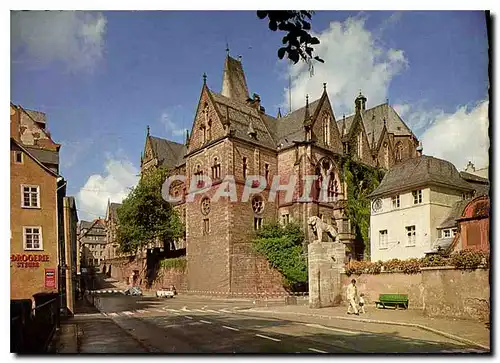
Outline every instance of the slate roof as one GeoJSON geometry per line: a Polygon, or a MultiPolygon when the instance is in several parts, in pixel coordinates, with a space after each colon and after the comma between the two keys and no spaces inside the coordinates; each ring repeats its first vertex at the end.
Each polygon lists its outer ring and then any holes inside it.
{"type": "MultiPolygon", "coordinates": [[[[363,121],[369,142],[372,143],[372,135],[374,132],[376,144],[378,142],[382,133],[385,117],[386,123],[387,131],[397,136],[412,135],[412,131],[389,104],[385,103],[365,110],[362,114],[363,121]]],[[[355,118],[355,114],[345,117],[346,134],[350,133],[353,122],[355,118]]],[[[341,119],[337,122],[340,133],[342,131],[344,121],[341,119]]]]}
{"type": "Polygon", "coordinates": [[[91,222],[87,221],[84,220],[80,221],[79,233],[84,229],[88,230],[87,231],[85,235],[91,235],[104,236],[106,235],[104,221],[100,219],[95,220],[91,222]]]}
{"type": "Polygon", "coordinates": [[[447,161],[430,156],[422,155],[422,156],[406,160],[393,166],[385,175],[381,183],[369,196],[372,198],[378,196],[390,194],[418,187],[432,184],[437,185],[443,185],[449,187],[454,187],[459,190],[468,191],[472,191],[473,187],[460,177],[459,173],[453,164],[447,161]]]}
{"type": "MultiPolygon", "coordinates": [[[[284,116],[277,120],[276,136],[278,145],[282,143],[282,147],[293,145],[293,141],[300,141],[304,139],[304,129],[303,124],[305,116],[306,110],[306,106],[304,106],[285,116],[284,116]]],[[[313,116],[320,102],[321,98],[320,98],[309,104],[309,114],[313,116]]]]}
{"type": "Polygon", "coordinates": [[[46,114],[42,112],[32,110],[24,109],[29,116],[36,122],[44,124],[46,123],[46,114]]]}
{"type": "Polygon", "coordinates": [[[457,222],[456,220],[461,217],[463,213],[465,208],[467,205],[472,199],[468,199],[466,200],[462,200],[455,203],[450,210],[448,214],[444,219],[439,225],[437,228],[439,229],[446,228],[451,228],[457,226],[457,222]]]}
{"type": "Polygon", "coordinates": [[[57,151],[53,151],[41,149],[36,147],[25,146],[26,149],[35,157],[41,162],[45,164],[50,164],[59,165],[59,154],[57,151]]]}
{"type": "Polygon", "coordinates": [[[436,239],[435,243],[433,244],[432,249],[433,252],[438,252],[440,248],[441,249],[444,251],[448,250],[448,249],[451,245],[453,243],[454,237],[449,237],[447,238],[440,238],[436,239]]]}
{"type": "Polygon", "coordinates": [[[209,90],[209,92],[224,123],[229,119],[230,128],[234,133],[234,137],[274,149],[277,145],[268,127],[273,128],[276,121],[274,117],[267,115],[253,107],[245,103],[234,100],[209,90]],[[248,133],[250,122],[257,133],[257,138],[252,138],[248,133]]]}
{"type": "Polygon", "coordinates": [[[111,202],[109,205],[109,213],[110,215],[106,217],[109,217],[109,219],[117,220],[117,209],[123,205],[120,203],[115,203],[111,202]]]}
{"type": "Polygon", "coordinates": [[[222,87],[221,94],[228,98],[235,99],[241,102],[245,102],[249,97],[248,88],[246,82],[245,76],[241,62],[233,58],[228,55],[225,61],[223,77],[223,83],[222,87]]]}
{"type": "Polygon", "coordinates": [[[187,153],[187,149],[185,145],[181,144],[168,140],[152,136],[149,135],[154,154],[158,159],[159,166],[162,166],[171,169],[184,163],[184,157],[187,153]]]}
{"type": "Polygon", "coordinates": [[[461,171],[460,176],[465,180],[474,188],[475,192],[474,196],[476,197],[485,195],[489,195],[490,183],[488,179],[467,172],[461,171]]]}

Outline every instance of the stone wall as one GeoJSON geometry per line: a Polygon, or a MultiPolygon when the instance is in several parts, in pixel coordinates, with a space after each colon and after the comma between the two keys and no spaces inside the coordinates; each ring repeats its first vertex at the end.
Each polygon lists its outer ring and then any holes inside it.
{"type": "Polygon", "coordinates": [[[409,308],[422,309],[427,316],[445,316],[468,319],[489,320],[490,293],[489,270],[479,269],[470,271],[454,269],[453,267],[433,267],[431,268],[423,268],[421,273],[415,274],[391,273],[352,275],[341,274],[342,288],[342,302],[345,302],[346,290],[347,286],[353,278],[357,280],[358,294],[364,293],[367,306],[374,307],[374,303],[382,293],[392,293],[407,294],[409,298],[409,308]]]}
{"type": "Polygon", "coordinates": [[[479,269],[470,271],[447,268],[427,268],[422,271],[422,283],[425,288],[424,301],[424,312],[430,316],[449,316],[472,319],[489,320],[490,304],[490,283],[489,274],[490,270],[479,269]]]}

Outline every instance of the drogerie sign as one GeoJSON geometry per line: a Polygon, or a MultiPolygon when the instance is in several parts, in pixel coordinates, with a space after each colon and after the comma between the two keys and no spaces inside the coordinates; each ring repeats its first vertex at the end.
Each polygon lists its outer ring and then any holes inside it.
{"type": "Polygon", "coordinates": [[[49,262],[50,260],[50,256],[48,255],[29,254],[12,254],[11,257],[11,262],[17,262],[16,267],[25,268],[35,267],[40,267],[40,262],[49,262]]]}

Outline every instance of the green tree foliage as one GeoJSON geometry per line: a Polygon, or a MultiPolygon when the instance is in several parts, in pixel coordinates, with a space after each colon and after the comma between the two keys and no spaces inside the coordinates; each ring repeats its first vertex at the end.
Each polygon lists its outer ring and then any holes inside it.
{"type": "Polygon", "coordinates": [[[161,193],[161,188],[167,174],[165,169],[158,169],[150,172],[142,177],[138,184],[131,192],[123,202],[121,207],[117,210],[118,216],[118,221],[117,236],[120,246],[120,251],[127,253],[135,252],[149,243],[156,240],[162,241],[165,246],[172,241],[183,236],[185,232],[184,226],[176,212],[172,208],[171,204],[164,200],[161,193]]]}
{"type": "Polygon", "coordinates": [[[344,178],[347,184],[347,214],[351,222],[351,224],[357,237],[362,239],[364,243],[364,253],[367,258],[370,254],[369,232],[370,220],[370,199],[366,197],[379,185],[383,177],[383,173],[382,169],[372,168],[356,162],[347,157],[343,161],[343,168],[344,178]]]}
{"type": "Polygon", "coordinates": [[[293,284],[298,284],[307,282],[307,266],[302,246],[304,239],[304,234],[300,226],[292,223],[285,226],[275,223],[264,226],[257,232],[257,236],[253,241],[253,246],[256,251],[266,257],[272,267],[278,270],[283,275],[286,287],[293,288],[293,284]]]}
{"type": "Polygon", "coordinates": [[[313,45],[321,44],[319,39],[310,35],[311,27],[310,21],[314,12],[312,11],[257,11],[257,16],[261,19],[269,18],[269,29],[273,31],[279,30],[287,33],[282,39],[282,43],[287,46],[279,48],[278,53],[279,59],[283,59],[286,55],[288,59],[295,64],[301,59],[307,62],[310,66],[313,59],[323,63],[325,62],[318,56],[313,56],[313,45]]]}

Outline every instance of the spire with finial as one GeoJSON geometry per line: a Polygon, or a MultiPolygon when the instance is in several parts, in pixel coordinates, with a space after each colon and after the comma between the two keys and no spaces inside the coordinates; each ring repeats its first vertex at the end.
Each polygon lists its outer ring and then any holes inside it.
{"type": "Polygon", "coordinates": [[[228,42],[226,42],[226,50],[225,48],[227,56],[229,56],[229,51],[230,53],[229,46],[228,42]]]}
{"type": "Polygon", "coordinates": [[[205,72],[203,74],[203,84],[206,85],[206,82],[207,76],[205,72]]]}
{"type": "Polygon", "coordinates": [[[188,146],[189,144],[189,131],[190,130],[186,129],[186,134],[185,145],[188,146]]]}
{"type": "Polygon", "coordinates": [[[280,119],[282,116],[280,108],[278,108],[278,113],[276,118],[280,119]]]}
{"type": "Polygon", "coordinates": [[[387,127],[386,120],[385,116],[383,119],[384,127],[388,128],[387,127]]]}
{"type": "Polygon", "coordinates": [[[304,122],[304,126],[310,126],[310,120],[309,103],[309,98],[307,94],[306,96],[306,104],[305,109],[304,122]]]}
{"type": "Polygon", "coordinates": [[[346,123],[345,114],[343,114],[342,130],[341,133],[342,133],[341,136],[344,136],[346,133],[346,123]]]}
{"type": "Polygon", "coordinates": [[[325,81],[323,84],[323,89],[325,93],[326,91],[326,87],[327,83],[325,81]]]}
{"type": "Polygon", "coordinates": [[[150,136],[150,127],[151,126],[147,125],[147,136],[150,136]]]}

